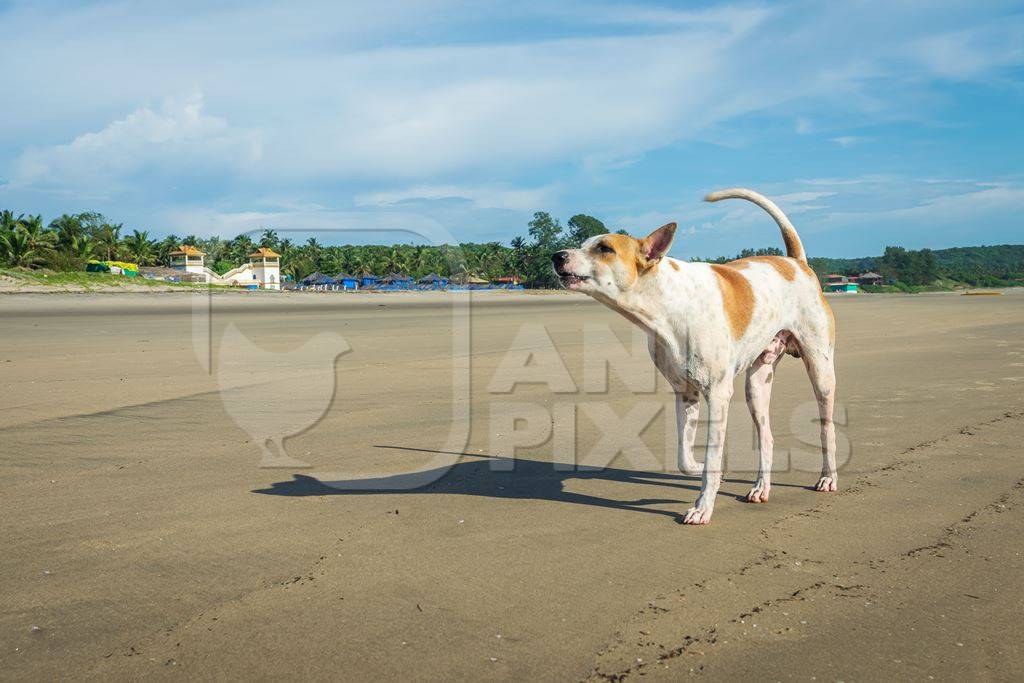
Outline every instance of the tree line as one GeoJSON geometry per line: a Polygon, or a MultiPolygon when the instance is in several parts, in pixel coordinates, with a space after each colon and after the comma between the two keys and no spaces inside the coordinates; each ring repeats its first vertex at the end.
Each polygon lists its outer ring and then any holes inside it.
{"type": "Polygon", "coordinates": [[[98,213],[63,214],[46,225],[40,215],[24,215],[5,210],[0,213],[0,262],[7,266],[71,271],[84,269],[89,260],[120,260],[144,266],[167,265],[172,251],[187,243],[205,252],[207,266],[221,274],[242,263],[259,247],[268,247],[281,254],[282,270],[297,280],[316,272],[332,275],[343,272],[354,274],[403,272],[418,278],[433,272],[441,276],[476,275],[487,278],[516,276],[528,285],[542,287],[557,284],[549,263],[553,252],[607,231],[602,221],[580,213],[570,218],[565,228],[547,212],[537,212],[527,226],[529,238],[514,237],[508,247],[498,242],[430,246],[409,244],[383,245],[324,245],[315,236],[298,243],[270,229],[262,230],[258,236],[240,235],[229,240],[214,236],[206,238],[171,234],[157,240],[144,230],[128,230],[98,213]]]}
{"type": "MultiPolygon", "coordinates": [[[[508,246],[495,242],[432,246],[408,244],[384,245],[324,245],[315,236],[298,243],[268,228],[255,237],[245,234],[226,240],[219,237],[180,236],[173,234],[157,240],[144,230],[129,230],[98,213],[63,214],[46,225],[41,215],[27,215],[0,210],[0,265],[68,271],[83,270],[90,259],[130,261],[141,266],[168,265],[170,252],[186,243],[205,251],[207,265],[220,274],[242,263],[257,247],[270,247],[282,255],[282,271],[296,279],[318,272],[330,275],[403,272],[418,278],[432,272],[445,277],[474,274],[485,278],[516,276],[529,287],[552,287],[558,284],[549,264],[552,252],[578,245],[590,237],[609,232],[601,220],[583,213],[570,217],[565,225],[547,212],[536,212],[527,225],[527,237],[515,236],[508,246]]],[[[883,256],[854,259],[810,258],[809,263],[821,277],[833,272],[851,275],[874,270],[890,282],[922,287],[946,279],[973,285],[994,286],[1024,284],[1024,245],[1003,245],[934,250],[909,250],[895,246],[887,247],[883,256]]],[[[759,255],[782,255],[781,249],[773,247],[743,250],[736,258],[759,255]]],[[[733,259],[720,256],[706,261],[722,263],[733,259]]]]}
{"type": "Polygon", "coordinates": [[[887,283],[916,287],[927,286],[945,282],[963,283],[972,286],[1024,286],[1024,245],[995,245],[991,246],[961,247],[937,250],[926,249],[910,250],[896,246],[887,246],[882,256],[849,259],[809,258],[809,264],[821,275],[832,273],[853,275],[869,271],[880,273],[887,283]]]}

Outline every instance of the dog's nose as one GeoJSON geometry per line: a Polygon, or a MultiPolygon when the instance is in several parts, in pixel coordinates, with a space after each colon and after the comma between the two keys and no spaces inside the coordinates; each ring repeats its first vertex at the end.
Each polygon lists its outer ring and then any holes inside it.
{"type": "Polygon", "coordinates": [[[552,261],[555,266],[557,266],[565,264],[569,257],[568,251],[563,250],[557,252],[552,255],[552,261]]]}

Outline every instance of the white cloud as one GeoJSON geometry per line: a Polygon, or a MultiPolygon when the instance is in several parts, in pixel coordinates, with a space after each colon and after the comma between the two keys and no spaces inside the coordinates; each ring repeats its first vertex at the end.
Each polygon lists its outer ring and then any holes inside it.
{"type": "Polygon", "coordinates": [[[259,136],[251,132],[231,128],[224,119],[204,114],[202,94],[194,94],[184,98],[168,98],[157,111],[144,106],[98,131],[81,134],[69,143],[47,147],[33,147],[26,150],[14,161],[11,181],[13,185],[45,184],[68,184],[90,187],[128,176],[154,165],[165,171],[172,169],[194,173],[215,168],[246,169],[259,160],[260,152],[259,136]]]}
{"type": "Polygon", "coordinates": [[[801,192],[793,192],[785,194],[775,195],[773,200],[779,203],[791,203],[795,204],[808,202],[835,195],[835,191],[803,191],[801,192]]]}
{"type": "Polygon", "coordinates": [[[1019,21],[1010,20],[993,25],[952,31],[922,37],[913,41],[907,46],[906,51],[911,58],[918,61],[933,73],[952,79],[967,79],[985,75],[993,69],[1019,64],[1024,58],[1024,30],[1019,21]]]}
{"type": "Polygon", "coordinates": [[[848,148],[865,140],[866,138],[858,136],[846,135],[848,136],[843,136],[833,137],[831,140],[839,146],[843,148],[848,148]]]}
{"type": "Polygon", "coordinates": [[[1024,186],[998,185],[993,187],[991,183],[978,183],[966,191],[948,191],[912,205],[892,209],[873,214],[876,218],[887,219],[913,219],[917,221],[932,221],[941,224],[961,223],[965,228],[976,229],[982,228],[981,222],[986,215],[998,214],[1006,210],[1019,210],[1024,204],[1024,186]]]}
{"type": "MultiPolygon", "coordinates": [[[[964,179],[913,178],[893,176],[869,176],[864,178],[799,180],[787,183],[787,187],[814,187],[813,191],[796,193],[812,196],[822,188],[831,188],[829,206],[797,205],[807,208],[805,216],[795,223],[805,240],[810,238],[820,253],[833,253],[826,247],[841,235],[857,235],[857,240],[864,243],[863,254],[880,253],[884,244],[901,244],[914,248],[926,246],[939,247],[963,244],[1020,241],[1004,226],[994,230],[992,223],[1024,206],[1024,186],[1018,181],[996,181],[964,179]]],[[[786,205],[787,213],[801,213],[786,205]]]]}
{"type": "MultiPolygon", "coordinates": [[[[843,97],[870,80],[904,72],[912,62],[927,77],[951,75],[951,67],[939,59],[945,45],[958,45],[974,75],[1021,59],[1020,50],[1002,46],[1022,22],[945,34],[919,19],[920,9],[895,3],[883,31],[867,13],[838,4],[811,11],[730,4],[694,12],[628,5],[587,4],[554,10],[536,6],[494,7],[489,28],[505,19],[515,27],[487,42],[465,39],[480,28],[477,13],[459,12],[456,2],[429,6],[391,2],[371,9],[316,3],[317,22],[298,20],[304,13],[260,3],[192,7],[189,11],[146,13],[121,4],[88,6],[42,18],[29,4],[9,13],[7,55],[34,55],[0,74],[4,92],[30,92],[37,103],[32,112],[7,110],[12,137],[45,122],[73,129],[114,105],[116,121],[101,133],[81,135],[68,145],[26,152],[12,175],[35,180],[63,167],[80,171],[96,164],[110,176],[132,172],[143,164],[209,163],[216,154],[229,157],[228,168],[249,168],[262,182],[305,182],[311,179],[360,179],[386,183],[435,181],[485,170],[496,179],[546,164],[580,160],[632,158],[680,139],[697,138],[729,118],[800,100],[843,97]],[[208,96],[212,113],[139,109],[125,119],[119,118],[142,103],[197,87],[208,96]],[[183,135],[167,142],[151,139],[167,126],[183,135]],[[94,141],[108,145],[101,156],[84,154],[94,141]],[[529,29],[554,15],[551,33],[529,29]],[[581,35],[580,27],[604,26],[593,35],[581,35]]],[[[810,119],[800,118],[797,130],[811,132],[810,119]]],[[[946,22],[967,21],[959,11],[946,22]]],[[[877,97],[863,106],[885,106],[877,97]]]]}
{"type": "MultiPolygon", "coordinates": [[[[773,133],[756,114],[768,112],[793,123],[804,145],[855,145],[874,122],[932,116],[936,81],[996,78],[1006,67],[1024,63],[1024,17],[1004,10],[944,2],[924,13],[919,2],[889,1],[882,12],[859,3],[752,4],[741,1],[692,11],[632,3],[587,2],[568,4],[494,3],[482,11],[452,0],[281,3],[254,1],[209,4],[186,0],[184,6],[117,2],[13,3],[0,9],[6,37],[0,88],[32,106],[8,106],[0,133],[0,171],[10,181],[0,191],[5,202],[36,210],[97,208],[140,216],[198,206],[210,212],[193,217],[216,233],[269,218],[329,224],[334,212],[356,206],[370,213],[415,208],[459,229],[485,231],[480,217],[539,209],[595,212],[640,231],[676,218],[745,240],[769,223],[753,207],[700,205],[674,205],[679,195],[650,177],[665,170],[664,157],[679,150],[681,168],[700,168],[702,151],[689,143],[721,140],[743,152],[773,133]],[[30,206],[28,201],[59,194],[50,206],[30,206]]],[[[787,210],[828,226],[861,203],[882,211],[922,205],[935,197],[923,184],[901,181],[890,187],[872,176],[780,182],[766,156],[736,171],[765,193],[776,191],[787,210]]],[[[861,168],[818,166],[813,158],[806,173],[858,174],[861,168]]]]}

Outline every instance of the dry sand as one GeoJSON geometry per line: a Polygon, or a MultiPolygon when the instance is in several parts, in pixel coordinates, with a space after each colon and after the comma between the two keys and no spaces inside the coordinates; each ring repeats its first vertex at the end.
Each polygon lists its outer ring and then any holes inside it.
{"type": "MultiPolygon", "coordinates": [[[[1024,291],[997,297],[935,295],[834,298],[839,325],[838,373],[846,459],[836,494],[816,494],[806,460],[809,388],[800,363],[787,358],[780,369],[773,402],[778,470],[768,505],[741,503],[752,477],[749,419],[739,390],[731,409],[729,470],[711,526],[689,529],[676,521],[695,498],[697,483],[635,449],[617,457],[609,470],[554,469],[552,443],[521,449],[511,472],[492,456],[500,440],[490,414],[510,402],[529,403],[566,427],[560,407],[596,403],[621,415],[664,394],[635,396],[613,371],[608,394],[555,393],[545,384],[519,385],[512,394],[495,394],[491,382],[513,343],[529,345],[543,325],[575,383],[582,386],[583,353],[613,343],[582,337],[584,325],[606,326],[629,339],[629,324],[583,297],[487,294],[473,297],[470,345],[452,352],[453,317],[445,297],[310,295],[213,297],[211,338],[217,341],[231,322],[256,345],[226,358],[214,350],[214,374],[205,372],[194,350],[190,295],[16,295],[0,298],[0,491],[0,595],[0,670],[5,678],[196,678],[441,679],[736,678],[819,680],[1020,680],[1023,675],[1024,537],[1024,291]],[[448,449],[453,423],[451,368],[470,359],[471,395],[455,401],[455,431],[470,430],[458,464],[432,485],[406,492],[343,492],[316,483],[310,472],[343,471],[379,476],[427,466],[448,449]],[[331,386],[331,339],[340,334],[352,349],[333,366],[338,389],[322,421],[286,442],[288,453],[314,466],[310,470],[262,469],[246,406],[273,427],[275,415],[319,412],[317,392],[331,386]]],[[[675,456],[661,415],[643,435],[651,452],[670,464],[675,456]]],[[[608,427],[581,416],[575,452],[591,453],[608,427]]]]}

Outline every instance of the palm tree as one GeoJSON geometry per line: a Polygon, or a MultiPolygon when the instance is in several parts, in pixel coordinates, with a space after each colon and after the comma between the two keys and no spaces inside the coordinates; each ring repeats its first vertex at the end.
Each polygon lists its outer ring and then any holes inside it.
{"type": "Polygon", "coordinates": [[[100,248],[104,250],[106,255],[106,260],[113,260],[117,257],[118,245],[120,238],[120,233],[123,228],[123,224],[117,224],[103,223],[97,229],[93,236],[100,244],[100,248]]]}
{"type": "Polygon", "coordinates": [[[34,245],[30,234],[21,225],[17,229],[0,235],[0,253],[10,265],[30,268],[42,262],[43,254],[38,251],[34,245]]]}
{"type": "Polygon", "coordinates": [[[46,230],[41,215],[31,215],[26,218],[21,218],[19,230],[25,232],[30,250],[37,256],[38,260],[44,260],[51,256],[58,240],[54,233],[46,230]]]}
{"type": "Polygon", "coordinates": [[[403,272],[408,269],[408,259],[406,255],[400,247],[394,247],[385,255],[385,265],[386,269],[392,272],[403,272]]]}
{"type": "Polygon", "coordinates": [[[229,244],[227,251],[227,258],[237,263],[243,262],[255,249],[255,245],[250,237],[246,234],[242,234],[235,237],[229,244]]]}
{"type": "Polygon", "coordinates": [[[224,259],[229,249],[229,244],[217,236],[212,236],[208,239],[201,242],[201,245],[196,245],[206,253],[206,261],[210,263],[216,263],[224,259]]]}
{"type": "Polygon", "coordinates": [[[511,259],[509,264],[516,275],[521,275],[525,269],[528,256],[528,246],[526,241],[522,236],[517,236],[511,240],[511,246],[512,250],[511,259]]]}
{"type": "Polygon", "coordinates": [[[154,252],[154,247],[152,241],[150,240],[148,231],[133,230],[133,234],[124,239],[124,243],[132,259],[139,265],[151,265],[154,252]]]}
{"type": "Polygon", "coordinates": [[[50,230],[55,232],[59,243],[66,248],[71,244],[74,239],[83,235],[84,231],[84,227],[79,216],[75,215],[64,214],[52,221],[49,226],[50,230]]]}
{"type": "Polygon", "coordinates": [[[269,229],[263,229],[259,242],[261,247],[274,248],[278,243],[278,236],[275,230],[269,229]]]}
{"type": "Polygon", "coordinates": [[[47,241],[52,241],[46,232],[41,215],[30,216],[26,218],[21,218],[21,226],[29,235],[31,239],[38,242],[47,241]]]}
{"type": "Polygon", "coordinates": [[[67,253],[72,257],[81,261],[86,261],[92,257],[95,246],[95,242],[90,239],[86,234],[81,236],[76,236],[71,238],[71,242],[66,248],[67,253]]]}
{"type": "Polygon", "coordinates": [[[282,272],[292,277],[293,281],[297,282],[307,275],[312,274],[316,269],[313,263],[304,258],[296,258],[282,265],[282,272]]]}
{"type": "Polygon", "coordinates": [[[7,233],[12,232],[24,222],[24,214],[15,215],[11,210],[4,210],[0,212],[0,233],[7,233]]]}
{"type": "Polygon", "coordinates": [[[160,264],[167,265],[170,258],[169,254],[176,249],[182,243],[176,235],[172,233],[159,242],[156,246],[156,261],[160,264]]]}

